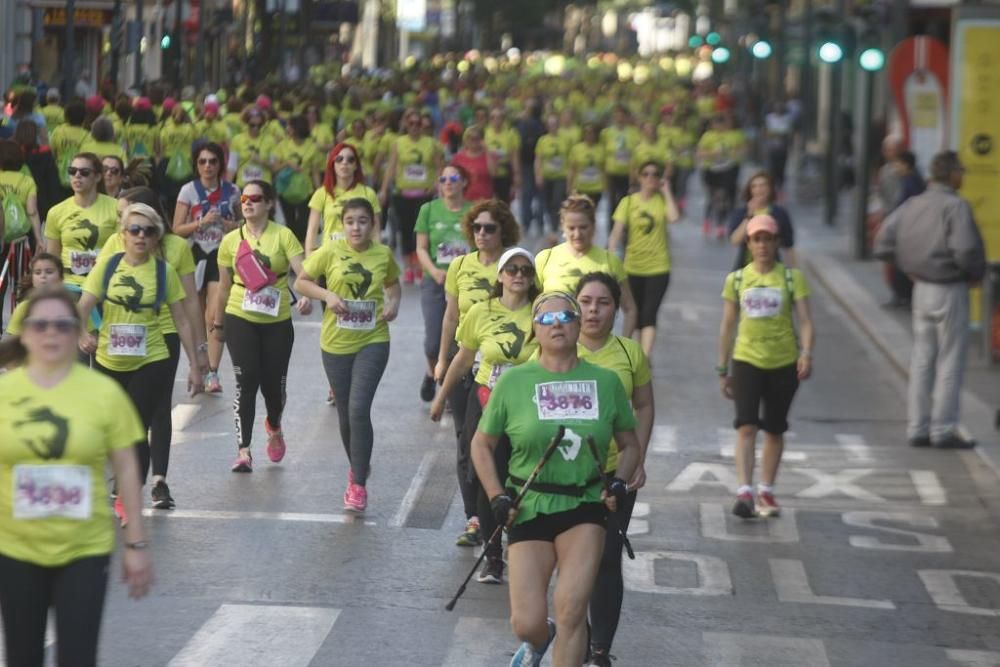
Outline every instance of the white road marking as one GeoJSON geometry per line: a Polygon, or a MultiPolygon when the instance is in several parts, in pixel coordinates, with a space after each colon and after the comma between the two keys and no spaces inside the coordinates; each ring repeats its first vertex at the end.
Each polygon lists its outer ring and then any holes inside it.
{"type": "Polygon", "coordinates": [[[174,431],[182,431],[190,425],[202,408],[201,403],[178,403],[172,409],[171,413],[172,427],[174,431]]]}
{"type": "MultiPolygon", "coordinates": [[[[509,629],[509,624],[493,618],[461,617],[455,625],[449,650],[442,667],[491,667],[501,664],[507,664],[510,660],[510,655],[520,644],[509,629]]],[[[553,651],[549,649],[541,664],[545,666],[552,666],[551,658],[553,651]]]]}
{"type": "Polygon", "coordinates": [[[980,607],[970,605],[963,595],[956,581],[958,577],[970,579],[984,579],[989,581],[994,585],[1000,585],[1000,573],[986,572],[967,570],[918,570],[917,573],[935,604],[940,610],[958,613],[983,616],[1000,617],[1000,609],[980,607]]]}
{"type": "Polygon", "coordinates": [[[960,649],[946,649],[946,657],[951,661],[967,667],[1000,667],[1000,652],[960,649]]]}
{"type": "Polygon", "coordinates": [[[625,586],[630,590],[638,592],[672,595],[684,595],[700,597],[709,596],[724,596],[733,594],[732,582],[728,566],[722,558],[693,553],[670,551],[660,551],[642,552],[636,551],[636,560],[623,559],[623,574],[625,586]],[[655,563],[659,558],[692,563],[696,566],[698,586],[691,587],[676,587],[657,584],[655,580],[655,563]]]}
{"type": "Polygon", "coordinates": [[[831,605],[863,608],[892,610],[896,608],[891,601],[834,596],[816,595],[810,587],[803,562],[799,560],[789,559],[768,559],[777,595],[779,601],[793,603],[831,605]]]}
{"type": "Polygon", "coordinates": [[[654,453],[668,454],[677,452],[677,430],[675,426],[663,426],[655,425],[652,430],[649,449],[654,453]]]}
{"type": "Polygon", "coordinates": [[[700,521],[702,537],[726,541],[757,543],[798,543],[799,539],[795,509],[782,508],[782,516],[773,520],[750,522],[737,519],[736,530],[744,532],[730,532],[726,519],[726,509],[719,505],[710,503],[700,503],[700,521]]]}
{"type": "Polygon", "coordinates": [[[872,473],[873,469],[868,468],[856,469],[847,469],[830,473],[812,468],[798,468],[797,472],[812,478],[815,482],[813,485],[795,494],[798,498],[822,498],[834,495],[841,494],[860,500],[871,502],[884,503],[885,499],[856,485],[854,481],[872,473]]]}
{"type": "Polygon", "coordinates": [[[223,604],[169,663],[167,667],[202,667],[206,665],[238,665],[242,667],[270,667],[277,664],[283,667],[307,667],[322,645],[340,613],[340,609],[309,607],[223,604]]]}
{"type": "Polygon", "coordinates": [[[424,456],[396,513],[389,523],[390,527],[402,527],[405,523],[427,481],[429,475],[437,456],[437,451],[427,451],[424,456]]]}
{"type": "Polygon", "coordinates": [[[693,488],[700,485],[711,486],[720,486],[728,493],[732,492],[738,487],[735,474],[731,466],[722,464],[694,462],[686,466],[666,487],[666,491],[683,492],[689,492],[693,488]],[[705,478],[710,475],[710,479],[705,478]]]}
{"type": "Polygon", "coordinates": [[[229,439],[233,437],[233,432],[190,432],[186,431],[180,432],[175,430],[171,437],[171,445],[174,445],[209,440],[229,439]]]}
{"type": "Polygon", "coordinates": [[[939,528],[939,523],[934,517],[904,513],[855,511],[843,514],[842,519],[846,525],[881,531],[895,535],[900,535],[916,542],[915,544],[893,542],[887,543],[874,536],[850,535],[849,544],[855,548],[928,553],[953,553],[953,548],[945,537],[908,530],[875,524],[874,521],[893,522],[920,528],[939,528]]]}
{"type": "Polygon", "coordinates": [[[846,452],[848,461],[854,463],[859,463],[864,464],[871,463],[873,459],[870,448],[863,437],[859,435],[837,433],[835,438],[840,447],[846,452]]]}
{"type": "Polygon", "coordinates": [[[947,494],[935,472],[923,470],[911,470],[909,473],[914,486],[921,500],[922,504],[932,506],[940,506],[947,505],[947,494]]]}
{"type": "Polygon", "coordinates": [[[740,633],[703,632],[703,642],[705,649],[705,666],[710,667],[732,667],[740,665],[767,665],[771,667],[799,667],[804,664],[813,667],[831,667],[822,641],[817,639],[805,639],[789,637],[752,635],[740,633]]]}
{"type": "Polygon", "coordinates": [[[637,501],[634,505],[627,533],[629,537],[647,534],[649,533],[649,522],[644,518],[649,516],[650,512],[650,503],[637,501]]]}
{"type": "Polygon", "coordinates": [[[244,519],[315,523],[338,523],[342,524],[361,523],[367,526],[375,526],[377,522],[365,520],[360,516],[345,514],[298,513],[286,512],[255,512],[233,511],[203,510],[180,510],[160,511],[147,508],[143,510],[143,516],[173,519],[228,520],[239,520],[244,519]]]}

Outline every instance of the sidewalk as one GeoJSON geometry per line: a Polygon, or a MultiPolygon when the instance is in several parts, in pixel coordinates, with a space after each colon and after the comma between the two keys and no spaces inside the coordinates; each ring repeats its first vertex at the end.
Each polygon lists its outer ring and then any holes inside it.
{"type": "MultiPolygon", "coordinates": [[[[881,262],[875,260],[861,261],[854,258],[852,243],[854,211],[853,193],[849,193],[841,199],[837,225],[831,227],[824,224],[822,207],[803,205],[792,199],[787,205],[795,225],[800,261],[814,283],[822,286],[839,304],[868,336],[896,370],[905,378],[908,374],[913,339],[909,311],[895,309],[887,309],[882,306],[891,295],[884,281],[881,262]]],[[[962,398],[962,424],[978,442],[977,452],[1000,474],[1000,435],[995,429],[996,412],[1000,405],[1000,365],[991,365],[983,354],[979,335],[972,332],[962,398]]],[[[827,344],[820,335],[819,345],[827,344]]]]}

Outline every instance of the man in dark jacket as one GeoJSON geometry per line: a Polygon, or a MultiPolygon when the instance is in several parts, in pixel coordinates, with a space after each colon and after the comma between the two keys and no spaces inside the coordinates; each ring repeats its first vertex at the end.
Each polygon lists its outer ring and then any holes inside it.
{"type": "Polygon", "coordinates": [[[976,444],[958,433],[960,396],[967,350],[969,315],[969,287],[982,280],[986,267],[984,246],[969,203],[955,192],[961,186],[964,170],[955,151],[946,151],[936,155],[930,164],[931,182],[925,192],[907,200],[889,215],[875,239],[875,255],[881,259],[892,260],[914,281],[912,300],[913,342],[908,392],[908,436],[910,445],[957,449],[971,449],[976,444]]]}

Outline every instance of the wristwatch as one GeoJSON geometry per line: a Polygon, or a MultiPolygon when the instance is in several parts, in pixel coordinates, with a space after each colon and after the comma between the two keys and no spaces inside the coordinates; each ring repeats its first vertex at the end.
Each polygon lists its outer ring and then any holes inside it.
{"type": "Polygon", "coordinates": [[[126,542],[124,546],[128,549],[141,550],[148,549],[149,545],[149,541],[139,541],[135,542],[126,542]]]}
{"type": "Polygon", "coordinates": [[[715,369],[719,377],[726,377],[729,373],[729,369],[728,365],[720,365],[715,367],[715,369]]]}

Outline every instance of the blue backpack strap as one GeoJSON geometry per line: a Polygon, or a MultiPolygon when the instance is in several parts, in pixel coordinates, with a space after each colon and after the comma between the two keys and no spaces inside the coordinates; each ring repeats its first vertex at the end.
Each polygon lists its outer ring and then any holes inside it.
{"type": "Polygon", "coordinates": [[[196,191],[197,197],[198,195],[202,215],[205,215],[210,205],[207,192],[201,183],[199,178],[194,178],[192,182],[196,191]]]}
{"type": "Polygon", "coordinates": [[[232,210],[231,202],[233,196],[236,192],[236,188],[234,184],[225,180],[220,180],[220,198],[219,205],[224,217],[228,216],[235,219],[235,211],[232,210]]]}
{"type": "Polygon", "coordinates": [[[120,252],[111,256],[106,264],[102,282],[104,297],[106,299],[109,286],[113,276],[124,256],[124,252],[120,252]]]}
{"type": "Polygon", "coordinates": [[[166,262],[162,259],[156,256],[155,260],[156,264],[156,294],[153,306],[153,311],[155,315],[159,316],[162,305],[166,298],[167,289],[166,266],[166,262]]]}

